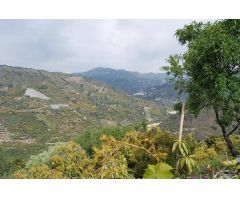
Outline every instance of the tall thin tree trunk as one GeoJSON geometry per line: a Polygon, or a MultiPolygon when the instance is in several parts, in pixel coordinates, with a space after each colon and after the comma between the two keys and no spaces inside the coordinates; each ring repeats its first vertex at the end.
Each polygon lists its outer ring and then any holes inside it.
{"type": "Polygon", "coordinates": [[[182,139],[183,124],[184,120],[185,108],[185,102],[182,102],[181,113],[180,119],[179,134],[179,141],[183,140],[182,139]]]}

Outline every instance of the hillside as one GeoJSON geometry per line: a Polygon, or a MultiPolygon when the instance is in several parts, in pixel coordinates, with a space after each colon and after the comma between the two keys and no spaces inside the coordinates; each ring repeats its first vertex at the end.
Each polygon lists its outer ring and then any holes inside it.
{"type": "Polygon", "coordinates": [[[142,73],[134,72],[123,70],[117,70],[109,68],[96,68],[94,69],[86,72],[80,73],[76,73],[78,74],[98,80],[108,84],[127,93],[131,95],[143,89],[144,89],[165,83],[167,75],[164,73],[142,73]]]}
{"type": "MultiPolygon", "coordinates": [[[[95,68],[95,69],[82,73],[84,75],[101,81],[107,83],[112,86],[129,94],[134,97],[138,98],[142,100],[154,101],[161,108],[160,119],[161,122],[160,127],[175,133],[178,131],[179,119],[179,114],[170,114],[173,110],[174,104],[177,99],[177,93],[174,88],[174,84],[167,82],[167,75],[163,73],[150,73],[142,74],[135,72],[131,72],[123,70],[118,70],[107,68],[95,68]]],[[[203,110],[196,120],[191,114],[187,113],[186,112],[184,128],[185,132],[189,132],[194,134],[199,138],[204,138],[208,135],[217,134],[220,130],[216,124],[215,117],[212,111],[203,110]]]]}
{"type": "Polygon", "coordinates": [[[155,104],[137,99],[126,95],[113,89],[107,85],[94,80],[79,76],[75,76],[61,73],[52,73],[40,70],[16,68],[6,66],[0,68],[0,89],[1,97],[0,102],[1,108],[0,117],[1,123],[13,133],[12,138],[23,139],[31,138],[32,139],[43,139],[46,133],[46,139],[50,142],[55,141],[62,133],[62,137],[73,135],[88,127],[95,127],[112,125],[127,124],[139,121],[145,118],[144,107],[150,107],[151,116],[154,120],[158,120],[159,110],[155,104]],[[31,98],[24,95],[27,88],[31,88],[43,94],[50,99],[31,98]],[[25,123],[31,130],[26,131],[22,126],[25,123]],[[41,131],[41,136],[37,133],[41,131]]]}
{"type": "Polygon", "coordinates": [[[133,94],[133,96],[149,100],[153,100],[159,103],[164,104],[170,104],[175,101],[176,101],[177,97],[177,94],[175,90],[174,89],[174,85],[170,83],[167,82],[160,85],[155,86],[140,90],[139,92],[133,94]]]}
{"type": "MultiPolygon", "coordinates": [[[[125,93],[99,81],[78,75],[59,73],[55,73],[39,70],[6,66],[0,66],[0,139],[1,147],[4,151],[4,155],[12,162],[28,159],[32,155],[40,152],[49,146],[59,142],[63,142],[75,137],[80,134],[89,129],[97,129],[105,127],[113,127],[124,125],[133,125],[140,122],[146,118],[152,122],[160,123],[160,127],[164,130],[168,130],[175,134],[178,130],[179,116],[168,114],[168,110],[172,108],[172,103],[165,103],[155,99],[158,97],[167,100],[164,102],[169,102],[169,99],[174,98],[172,95],[173,90],[172,86],[166,83],[163,88],[154,87],[144,90],[147,95],[142,99],[125,93]],[[162,96],[159,96],[158,89],[162,96]]],[[[187,113],[184,128],[185,133],[195,133],[200,138],[204,137],[209,134],[217,132],[214,119],[207,113],[203,113],[199,119],[195,120],[187,113]]]]}
{"type": "Polygon", "coordinates": [[[89,128],[96,128],[132,124],[142,121],[145,117],[147,111],[153,121],[159,121],[160,111],[159,106],[151,102],[142,100],[132,97],[120,92],[105,84],[85,77],[72,75],[61,73],[51,73],[47,71],[6,66],[0,66],[0,141],[2,148],[6,149],[6,155],[13,156],[15,159],[27,157],[54,143],[61,141],[66,141],[89,128]]]}

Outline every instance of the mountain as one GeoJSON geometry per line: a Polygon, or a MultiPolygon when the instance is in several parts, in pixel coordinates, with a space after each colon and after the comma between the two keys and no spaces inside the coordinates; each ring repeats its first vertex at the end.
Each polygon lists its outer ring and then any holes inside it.
{"type": "Polygon", "coordinates": [[[12,137],[16,139],[42,139],[46,133],[46,139],[50,142],[56,139],[52,133],[50,138],[48,132],[61,135],[64,137],[78,133],[82,130],[89,127],[97,127],[110,125],[125,124],[136,122],[142,120],[145,116],[144,107],[151,107],[150,111],[152,118],[158,120],[159,109],[156,104],[135,98],[127,95],[103,83],[85,77],[70,75],[62,73],[53,73],[41,70],[22,68],[16,68],[3,65],[0,69],[0,120],[1,124],[6,126],[12,133],[12,137]],[[26,131],[23,124],[28,118],[37,126],[41,126],[41,136],[36,133],[37,130],[26,131]]]}
{"type": "Polygon", "coordinates": [[[119,70],[108,68],[96,68],[89,71],[81,73],[75,73],[79,75],[81,75],[95,79],[103,82],[106,83],[131,95],[138,92],[143,89],[144,89],[165,83],[167,75],[164,73],[144,73],[132,72],[124,70],[119,70]]]}

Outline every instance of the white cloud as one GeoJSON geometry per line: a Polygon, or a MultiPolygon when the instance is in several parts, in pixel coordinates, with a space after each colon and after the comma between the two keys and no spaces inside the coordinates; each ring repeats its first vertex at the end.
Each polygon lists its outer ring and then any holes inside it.
{"type": "Polygon", "coordinates": [[[76,72],[89,70],[95,67],[107,67],[127,69],[127,70],[145,72],[158,72],[160,66],[164,65],[166,59],[170,54],[182,52],[184,48],[180,46],[174,36],[175,30],[184,26],[184,24],[191,22],[191,20],[0,20],[0,64],[46,69],[50,71],[76,72]]]}

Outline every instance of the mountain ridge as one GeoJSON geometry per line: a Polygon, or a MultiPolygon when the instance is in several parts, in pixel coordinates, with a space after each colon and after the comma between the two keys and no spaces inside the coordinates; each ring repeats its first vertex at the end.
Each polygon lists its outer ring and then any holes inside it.
{"type": "Polygon", "coordinates": [[[106,83],[131,95],[143,89],[144,89],[165,83],[166,81],[167,74],[165,73],[142,73],[130,71],[119,69],[106,68],[102,67],[98,67],[88,71],[79,73],[72,73],[76,75],[81,75],[101,81],[106,83]]]}

